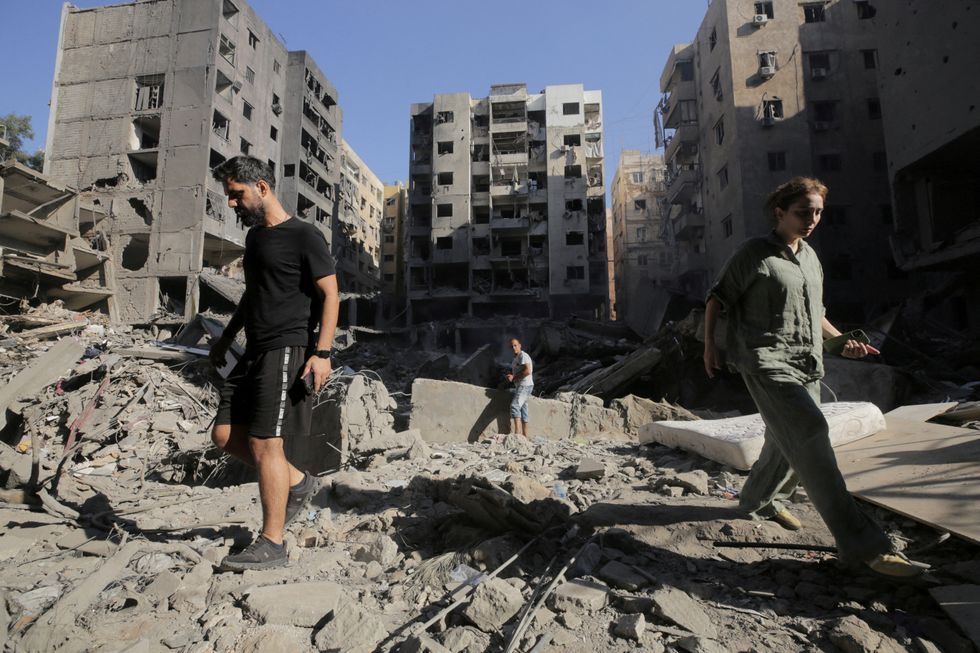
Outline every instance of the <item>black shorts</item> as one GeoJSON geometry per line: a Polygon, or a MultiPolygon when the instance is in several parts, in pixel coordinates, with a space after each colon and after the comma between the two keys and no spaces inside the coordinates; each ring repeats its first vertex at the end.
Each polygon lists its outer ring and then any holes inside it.
{"type": "Polygon", "coordinates": [[[220,391],[220,401],[216,419],[216,425],[248,425],[248,436],[262,438],[297,436],[306,436],[310,431],[314,398],[306,389],[301,375],[307,359],[305,347],[293,346],[244,356],[235,367],[225,381],[220,391]]]}

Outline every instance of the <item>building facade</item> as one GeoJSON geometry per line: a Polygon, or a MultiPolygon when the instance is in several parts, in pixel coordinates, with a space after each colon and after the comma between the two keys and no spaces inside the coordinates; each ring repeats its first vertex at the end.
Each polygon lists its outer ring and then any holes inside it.
{"type": "Polygon", "coordinates": [[[222,187],[211,178],[210,167],[243,152],[269,162],[276,172],[278,193],[287,209],[318,223],[330,238],[331,189],[340,182],[336,141],[340,139],[340,115],[335,91],[305,52],[291,52],[243,0],[151,0],[82,10],[67,4],[63,8],[46,147],[45,174],[58,183],[78,188],[109,212],[105,232],[116,267],[116,296],[120,320],[136,323],[164,313],[186,318],[209,306],[201,304],[200,272],[206,267],[220,268],[243,254],[245,229],[228,206],[222,187]]]}
{"type": "Polygon", "coordinates": [[[582,85],[548,86],[539,94],[529,94],[525,84],[492,85],[488,97],[475,99],[466,93],[436,95],[431,103],[415,104],[411,110],[409,205],[405,234],[406,282],[409,322],[418,322],[462,315],[488,316],[493,315],[561,316],[575,313],[607,315],[609,303],[606,266],[606,222],[601,91],[586,91],[582,85]]]}
{"type": "Polygon", "coordinates": [[[622,150],[612,186],[612,218],[613,258],[615,262],[615,310],[619,319],[624,319],[630,308],[629,296],[636,292],[643,292],[653,286],[667,286],[671,282],[673,249],[663,237],[661,211],[663,207],[665,169],[662,155],[641,153],[637,150],[622,150]]]}
{"type": "Polygon", "coordinates": [[[334,229],[333,251],[337,264],[339,282],[342,291],[359,294],[375,293],[381,289],[381,229],[384,201],[384,185],[345,140],[342,144],[340,182],[334,229]]]}
{"type": "Polygon", "coordinates": [[[939,324],[976,335],[980,332],[980,284],[976,282],[980,261],[980,123],[980,85],[967,81],[976,78],[976,62],[980,60],[980,10],[969,0],[946,1],[941,12],[925,0],[912,0],[900,3],[877,3],[876,30],[879,66],[878,80],[888,161],[888,171],[894,202],[894,233],[892,240],[897,275],[908,275],[911,288],[926,299],[930,315],[939,324]]]}
{"type": "Polygon", "coordinates": [[[407,205],[407,188],[401,182],[392,185],[384,184],[384,205],[381,226],[381,255],[382,291],[388,317],[393,317],[394,313],[401,311],[404,303],[404,250],[402,244],[403,227],[407,205]]]}
{"type": "Polygon", "coordinates": [[[660,80],[664,97],[659,108],[667,169],[668,236],[678,244],[675,272],[678,288],[693,297],[702,296],[729,256],[746,238],[764,234],[772,227],[762,208],[769,191],[796,174],[817,176],[831,188],[821,226],[810,241],[820,252],[825,271],[825,297],[830,316],[843,322],[860,322],[901,296],[903,284],[894,277],[887,235],[882,229],[891,219],[880,102],[878,98],[875,7],[869,2],[851,0],[750,2],[716,0],[710,4],[694,41],[672,48],[660,80]]]}

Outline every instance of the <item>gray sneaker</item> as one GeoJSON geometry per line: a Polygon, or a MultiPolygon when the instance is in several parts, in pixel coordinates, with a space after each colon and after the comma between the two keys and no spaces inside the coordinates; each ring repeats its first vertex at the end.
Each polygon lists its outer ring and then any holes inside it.
{"type": "Polygon", "coordinates": [[[309,474],[305,474],[303,481],[289,491],[286,509],[284,526],[288,526],[301,512],[307,505],[310,499],[317,489],[317,483],[314,477],[309,474]]]}
{"type": "Polygon", "coordinates": [[[241,572],[248,570],[263,570],[281,567],[286,565],[288,558],[285,545],[277,545],[263,535],[259,535],[246,549],[237,554],[227,556],[220,562],[220,569],[224,571],[241,572]]]}

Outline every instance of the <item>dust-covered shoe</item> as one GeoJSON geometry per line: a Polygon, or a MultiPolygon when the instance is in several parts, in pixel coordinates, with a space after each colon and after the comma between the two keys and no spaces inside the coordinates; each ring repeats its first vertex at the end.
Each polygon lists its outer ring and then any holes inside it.
{"type": "Polygon", "coordinates": [[[289,525],[301,512],[307,505],[310,499],[317,489],[317,483],[315,477],[309,474],[305,474],[303,480],[298,484],[290,488],[287,502],[284,525],[285,526],[289,525]]]}
{"type": "Polygon", "coordinates": [[[264,536],[260,534],[246,549],[237,554],[226,556],[219,565],[222,571],[241,572],[248,570],[263,570],[281,567],[286,565],[288,558],[285,544],[276,544],[264,536]]]}
{"type": "Polygon", "coordinates": [[[793,531],[800,530],[802,527],[802,522],[787,510],[784,509],[772,517],[771,520],[774,521],[784,528],[793,531]]]}
{"type": "Polygon", "coordinates": [[[866,562],[867,566],[873,571],[881,575],[896,578],[911,578],[921,576],[929,569],[930,565],[911,560],[903,554],[898,552],[879,554],[879,555],[866,562]]]}

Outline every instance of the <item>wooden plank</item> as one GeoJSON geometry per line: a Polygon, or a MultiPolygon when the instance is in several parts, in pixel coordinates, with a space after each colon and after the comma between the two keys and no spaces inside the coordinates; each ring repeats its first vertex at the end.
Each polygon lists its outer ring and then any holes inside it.
{"type": "Polygon", "coordinates": [[[980,545],[980,521],[977,517],[980,504],[980,431],[890,417],[886,417],[887,428],[879,433],[835,449],[839,465],[851,492],[865,500],[939,529],[946,530],[980,545]]]}
{"type": "Polygon", "coordinates": [[[972,641],[979,651],[980,649],[980,585],[958,585],[933,588],[928,591],[948,615],[972,641]]]}

